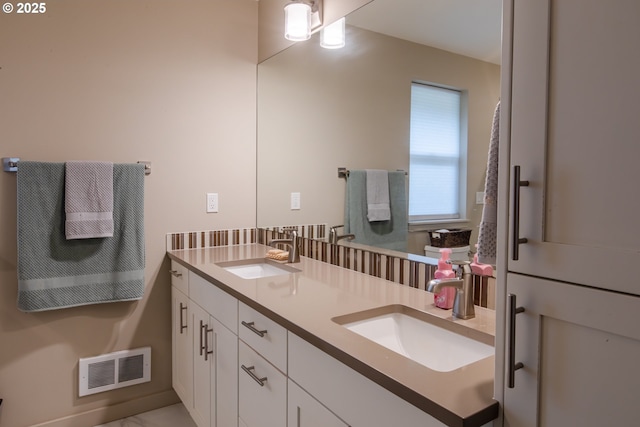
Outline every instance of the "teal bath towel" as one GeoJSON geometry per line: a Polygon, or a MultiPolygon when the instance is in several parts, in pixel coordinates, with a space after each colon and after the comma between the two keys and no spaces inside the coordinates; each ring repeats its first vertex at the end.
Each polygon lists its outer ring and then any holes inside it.
{"type": "Polygon", "coordinates": [[[79,240],[66,240],[64,209],[65,170],[64,163],[47,163],[20,161],[17,180],[18,216],[18,309],[28,312],[58,309],[84,305],[111,302],[137,300],[143,297],[145,256],[144,241],[144,164],[115,164],[113,172],[114,197],[113,212],[114,230],[113,237],[79,240]]]}
{"type": "Polygon", "coordinates": [[[406,177],[403,171],[388,172],[389,184],[389,192],[391,216],[390,220],[384,221],[369,222],[367,218],[367,209],[366,170],[351,170],[347,182],[345,213],[345,232],[355,234],[354,242],[403,252],[407,252],[408,225],[407,201],[405,187],[406,177]]]}

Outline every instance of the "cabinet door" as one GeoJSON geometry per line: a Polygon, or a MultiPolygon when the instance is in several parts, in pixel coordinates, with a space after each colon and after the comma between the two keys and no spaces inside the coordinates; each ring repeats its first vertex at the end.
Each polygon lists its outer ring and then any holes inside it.
{"type": "Polygon", "coordinates": [[[190,310],[188,297],[173,286],[172,288],[172,354],[173,358],[172,365],[172,384],[174,389],[182,401],[187,407],[191,405],[193,396],[192,394],[193,386],[192,327],[190,310]]]}
{"type": "Polygon", "coordinates": [[[640,295],[640,286],[632,266],[640,264],[640,227],[636,226],[640,200],[635,170],[640,159],[640,126],[637,103],[640,98],[640,58],[637,54],[640,31],[637,21],[640,11],[638,0],[561,0],[513,0],[513,56],[511,72],[512,84],[510,119],[511,215],[508,269],[512,271],[640,295]],[[514,182],[514,166],[521,166],[521,180],[530,184],[520,188],[519,216],[515,215],[517,186],[514,182]],[[513,246],[517,238],[526,238],[528,243],[513,246]],[[519,233],[515,232],[515,218],[519,218],[519,233]],[[519,248],[518,260],[514,259],[515,246],[519,248]]]}
{"type": "Polygon", "coordinates": [[[288,382],[288,422],[287,427],[349,427],[345,423],[296,384],[290,380],[288,382]]]}
{"type": "Polygon", "coordinates": [[[239,416],[248,427],[281,427],[286,426],[287,394],[287,381],[285,375],[279,371],[262,357],[239,339],[239,368],[238,372],[239,394],[239,416]]]}
{"type": "Polygon", "coordinates": [[[238,339],[236,335],[215,319],[211,318],[213,329],[213,337],[215,360],[214,380],[212,390],[212,406],[214,409],[212,412],[212,426],[221,427],[236,427],[238,424],[238,339]]]}
{"type": "Polygon", "coordinates": [[[212,377],[213,353],[211,340],[212,332],[209,314],[195,303],[191,302],[191,309],[194,328],[193,347],[193,402],[191,408],[188,408],[191,415],[198,427],[211,427],[211,414],[212,404],[211,391],[212,377]]]}
{"type": "Polygon", "coordinates": [[[640,355],[640,297],[513,274],[508,274],[507,291],[516,297],[516,305],[524,308],[524,312],[515,315],[515,343],[508,339],[506,355],[506,378],[509,379],[509,365],[521,362],[523,367],[515,371],[513,388],[505,387],[504,400],[504,425],[512,427],[545,426],[629,426],[638,424],[637,391],[640,386],[640,371],[636,368],[640,355]],[[509,345],[515,344],[515,357],[509,361],[509,345]]]}

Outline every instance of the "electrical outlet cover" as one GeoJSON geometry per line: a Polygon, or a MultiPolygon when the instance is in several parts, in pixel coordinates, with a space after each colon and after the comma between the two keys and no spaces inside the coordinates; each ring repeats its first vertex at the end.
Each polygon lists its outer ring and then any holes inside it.
{"type": "Polygon", "coordinates": [[[216,193],[207,193],[207,197],[206,212],[209,213],[214,213],[218,212],[218,194],[216,193]]]}
{"type": "Polygon", "coordinates": [[[298,192],[292,192],[291,195],[291,210],[300,210],[300,204],[301,206],[300,197],[300,193],[298,192]]]}

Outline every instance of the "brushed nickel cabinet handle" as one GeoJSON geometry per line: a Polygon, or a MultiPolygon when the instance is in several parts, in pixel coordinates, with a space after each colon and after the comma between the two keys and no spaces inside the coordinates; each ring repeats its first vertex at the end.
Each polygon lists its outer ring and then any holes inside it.
{"type": "Polygon", "coordinates": [[[205,348],[203,340],[203,330],[206,330],[207,326],[204,324],[202,320],[200,320],[199,335],[199,352],[200,356],[202,356],[205,348]]]}
{"type": "Polygon", "coordinates": [[[525,311],[524,307],[516,307],[516,294],[508,294],[509,331],[508,356],[508,388],[515,388],[515,371],[516,371],[524,367],[523,363],[519,362],[515,362],[516,329],[516,315],[525,311]]]}
{"type": "Polygon", "coordinates": [[[213,329],[208,329],[208,325],[204,325],[204,358],[206,362],[208,360],[208,356],[213,354],[213,349],[209,351],[209,341],[208,337],[210,332],[213,333],[213,329]]]}
{"type": "Polygon", "coordinates": [[[519,245],[522,244],[527,243],[528,239],[526,238],[520,238],[519,234],[520,222],[520,188],[529,186],[529,181],[521,181],[521,166],[514,166],[513,169],[513,207],[512,228],[513,232],[512,241],[512,260],[517,261],[519,258],[519,245]]]}
{"type": "Polygon", "coordinates": [[[177,278],[182,277],[182,273],[179,273],[178,270],[170,270],[171,275],[172,275],[177,278]]]}
{"type": "Polygon", "coordinates": [[[267,377],[259,378],[253,371],[255,370],[255,366],[246,367],[245,365],[241,365],[241,368],[255,381],[262,387],[266,384],[263,383],[267,382],[267,377]]]}
{"type": "Polygon", "coordinates": [[[249,322],[241,321],[241,324],[253,332],[261,337],[265,337],[264,336],[267,332],[267,330],[259,330],[254,326],[254,322],[249,322]]]}
{"type": "Polygon", "coordinates": [[[182,303],[180,303],[180,334],[182,334],[184,330],[188,329],[186,324],[183,325],[183,312],[187,310],[187,306],[182,303]]]}

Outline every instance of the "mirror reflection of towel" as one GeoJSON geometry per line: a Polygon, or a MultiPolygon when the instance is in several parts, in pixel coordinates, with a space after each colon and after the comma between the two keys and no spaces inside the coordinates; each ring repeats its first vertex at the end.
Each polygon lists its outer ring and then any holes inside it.
{"type": "Polygon", "coordinates": [[[391,218],[388,172],[385,170],[380,170],[366,169],[366,176],[367,211],[367,218],[369,222],[382,221],[389,221],[391,218]]]}
{"type": "Polygon", "coordinates": [[[406,182],[405,172],[388,172],[390,196],[391,217],[389,221],[368,222],[367,217],[366,184],[366,170],[351,170],[347,181],[345,211],[345,234],[355,234],[355,239],[351,242],[403,252],[407,252],[408,228],[407,201],[405,188],[406,182]]]}

